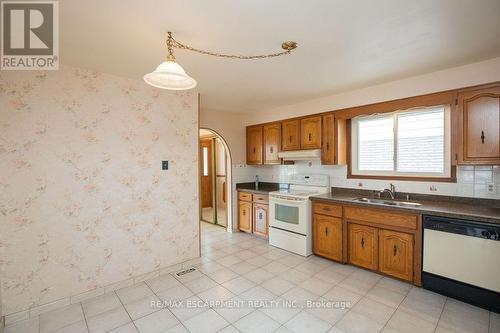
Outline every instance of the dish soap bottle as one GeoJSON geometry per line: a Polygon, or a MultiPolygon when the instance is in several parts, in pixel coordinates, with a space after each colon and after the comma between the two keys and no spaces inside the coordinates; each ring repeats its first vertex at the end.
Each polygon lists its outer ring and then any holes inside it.
{"type": "Polygon", "coordinates": [[[258,190],[259,188],[259,177],[257,174],[255,177],[255,189],[258,190]]]}

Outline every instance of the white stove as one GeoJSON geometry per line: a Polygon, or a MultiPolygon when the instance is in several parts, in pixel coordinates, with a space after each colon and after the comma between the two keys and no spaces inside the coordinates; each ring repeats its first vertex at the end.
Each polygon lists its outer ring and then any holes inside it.
{"type": "Polygon", "coordinates": [[[290,176],[290,186],[289,190],[282,190],[269,193],[269,244],[304,256],[309,256],[312,252],[312,225],[310,196],[329,192],[329,176],[325,175],[313,175],[298,174],[290,176]]]}

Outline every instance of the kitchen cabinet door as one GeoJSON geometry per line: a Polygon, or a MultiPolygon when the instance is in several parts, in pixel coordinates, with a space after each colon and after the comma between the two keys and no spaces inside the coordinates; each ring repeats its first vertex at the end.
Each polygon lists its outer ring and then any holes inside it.
{"type": "Polygon", "coordinates": [[[252,203],[250,202],[239,201],[238,206],[238,218],[239,230],[251,233],[252,231],[252,203]]]}
{"type": "Polygon", "coordinates": [[[477,90],[460,92],[458,95],[458,111],[461,116],[459,136],[461,134],[461,145],[459,163],[464,164],[500,164],[500,87],[491,87],[477,90]]]}
{"type": "Polygon", "coordinates": [[[301,119],[301,149],[314,149],[321,148],[321,116],[315,116],[313,117],[309,117],[301,119]]]}
{"type": "Polygon", "coordinates": [[[384,230],[379,230],[379,263],[380,267],[379,270],[383,273],[402,279],[409,281],[413,281],[413,245],[414,247],[413,235],[394,231],[384,230]]]}
{"type": "Polygon", "coordinates": [[[340,218],[317,214],[313,214],[313,252],[318,255],[338,261],[342,261],[342,221],[340,218]]]}
{"type": "Polygon", "coordinates": [[[264,125],[263,129],[264,147],[264,164],[281,164],[281,160],[278,156],[278,153],[281,149],[281,123],[274,123],[272,124],[264,125]]]}
{"type": "Polygon", "coordinates": [[[263,146],[263,126],[252,126],[247,128],[246,138],[247,152],[247,165],[258,165],[263,163],[263,151],[262,153],[263,146]]]}
{"type": "Polygon", "coordinates": [[[259,236],[263,237],[268,238],[268,212],[269,210],[268,205],[258,204],[253,203],[253,233],[259,236]]]}
{"type": "Polygon", "coordinates": [[[348,226],[348,231],[349,263],[373,270],[377,270],[378,266],[378,229],[372,227],[350,223],[348,226]]]}
{"type": "Polygon", "coordinates": [[[294,120],[287,120],[282,122],[282,148],[284,151],[291,150],[300,150],[300,120],[296,119],[294,120]]]}
{"type": "Polygon", "coordinates": [[[333,114],[327,114],[322,117],[322,134],[321,147],[322,151],[321,158],[321,163],[324,165],[339,165],[346,164],[346,119],[335,119],[333,114]]]}

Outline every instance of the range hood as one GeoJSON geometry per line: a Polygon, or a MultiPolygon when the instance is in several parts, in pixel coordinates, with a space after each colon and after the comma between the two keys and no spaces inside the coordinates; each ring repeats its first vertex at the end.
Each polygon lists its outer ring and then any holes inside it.
{"type": "Polygon", "coordinates": [[[287,151],[283,151],[278,153],[278,157],[281,158],[286,161],[310,160],[320,159],[321,157],[321,149],[311,149],[307,150],[301,150],[287,151]]]}

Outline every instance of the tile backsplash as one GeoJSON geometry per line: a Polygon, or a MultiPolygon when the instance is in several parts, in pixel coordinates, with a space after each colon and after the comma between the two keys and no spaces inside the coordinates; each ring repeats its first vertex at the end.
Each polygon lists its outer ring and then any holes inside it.
{"type": "Polygon", "coordinates": [[[288,182],[289,176],[295,173],[307,173],[326,174],[330,176],[330,180],[331,186],[339,187],[356,188],[379,190],[388,187],[389,183],[393,183],[396,187],[396,191],[415,193],[483,198],[500,199],[500,192],[497,187],[500,182],[500,166],[459,166],[457,169],[457,183],[433,182],[405,181],[375,180],[369,179],[347,179],[347,166],[327,166],[321,165],[320,161],[298,161],[293,165],[281,165],[271,166],[271,165],[248,167],[245,173],[250,174],[253,170],[253,175],[258,174],[261,181],[274,182],[288,182]]]}

